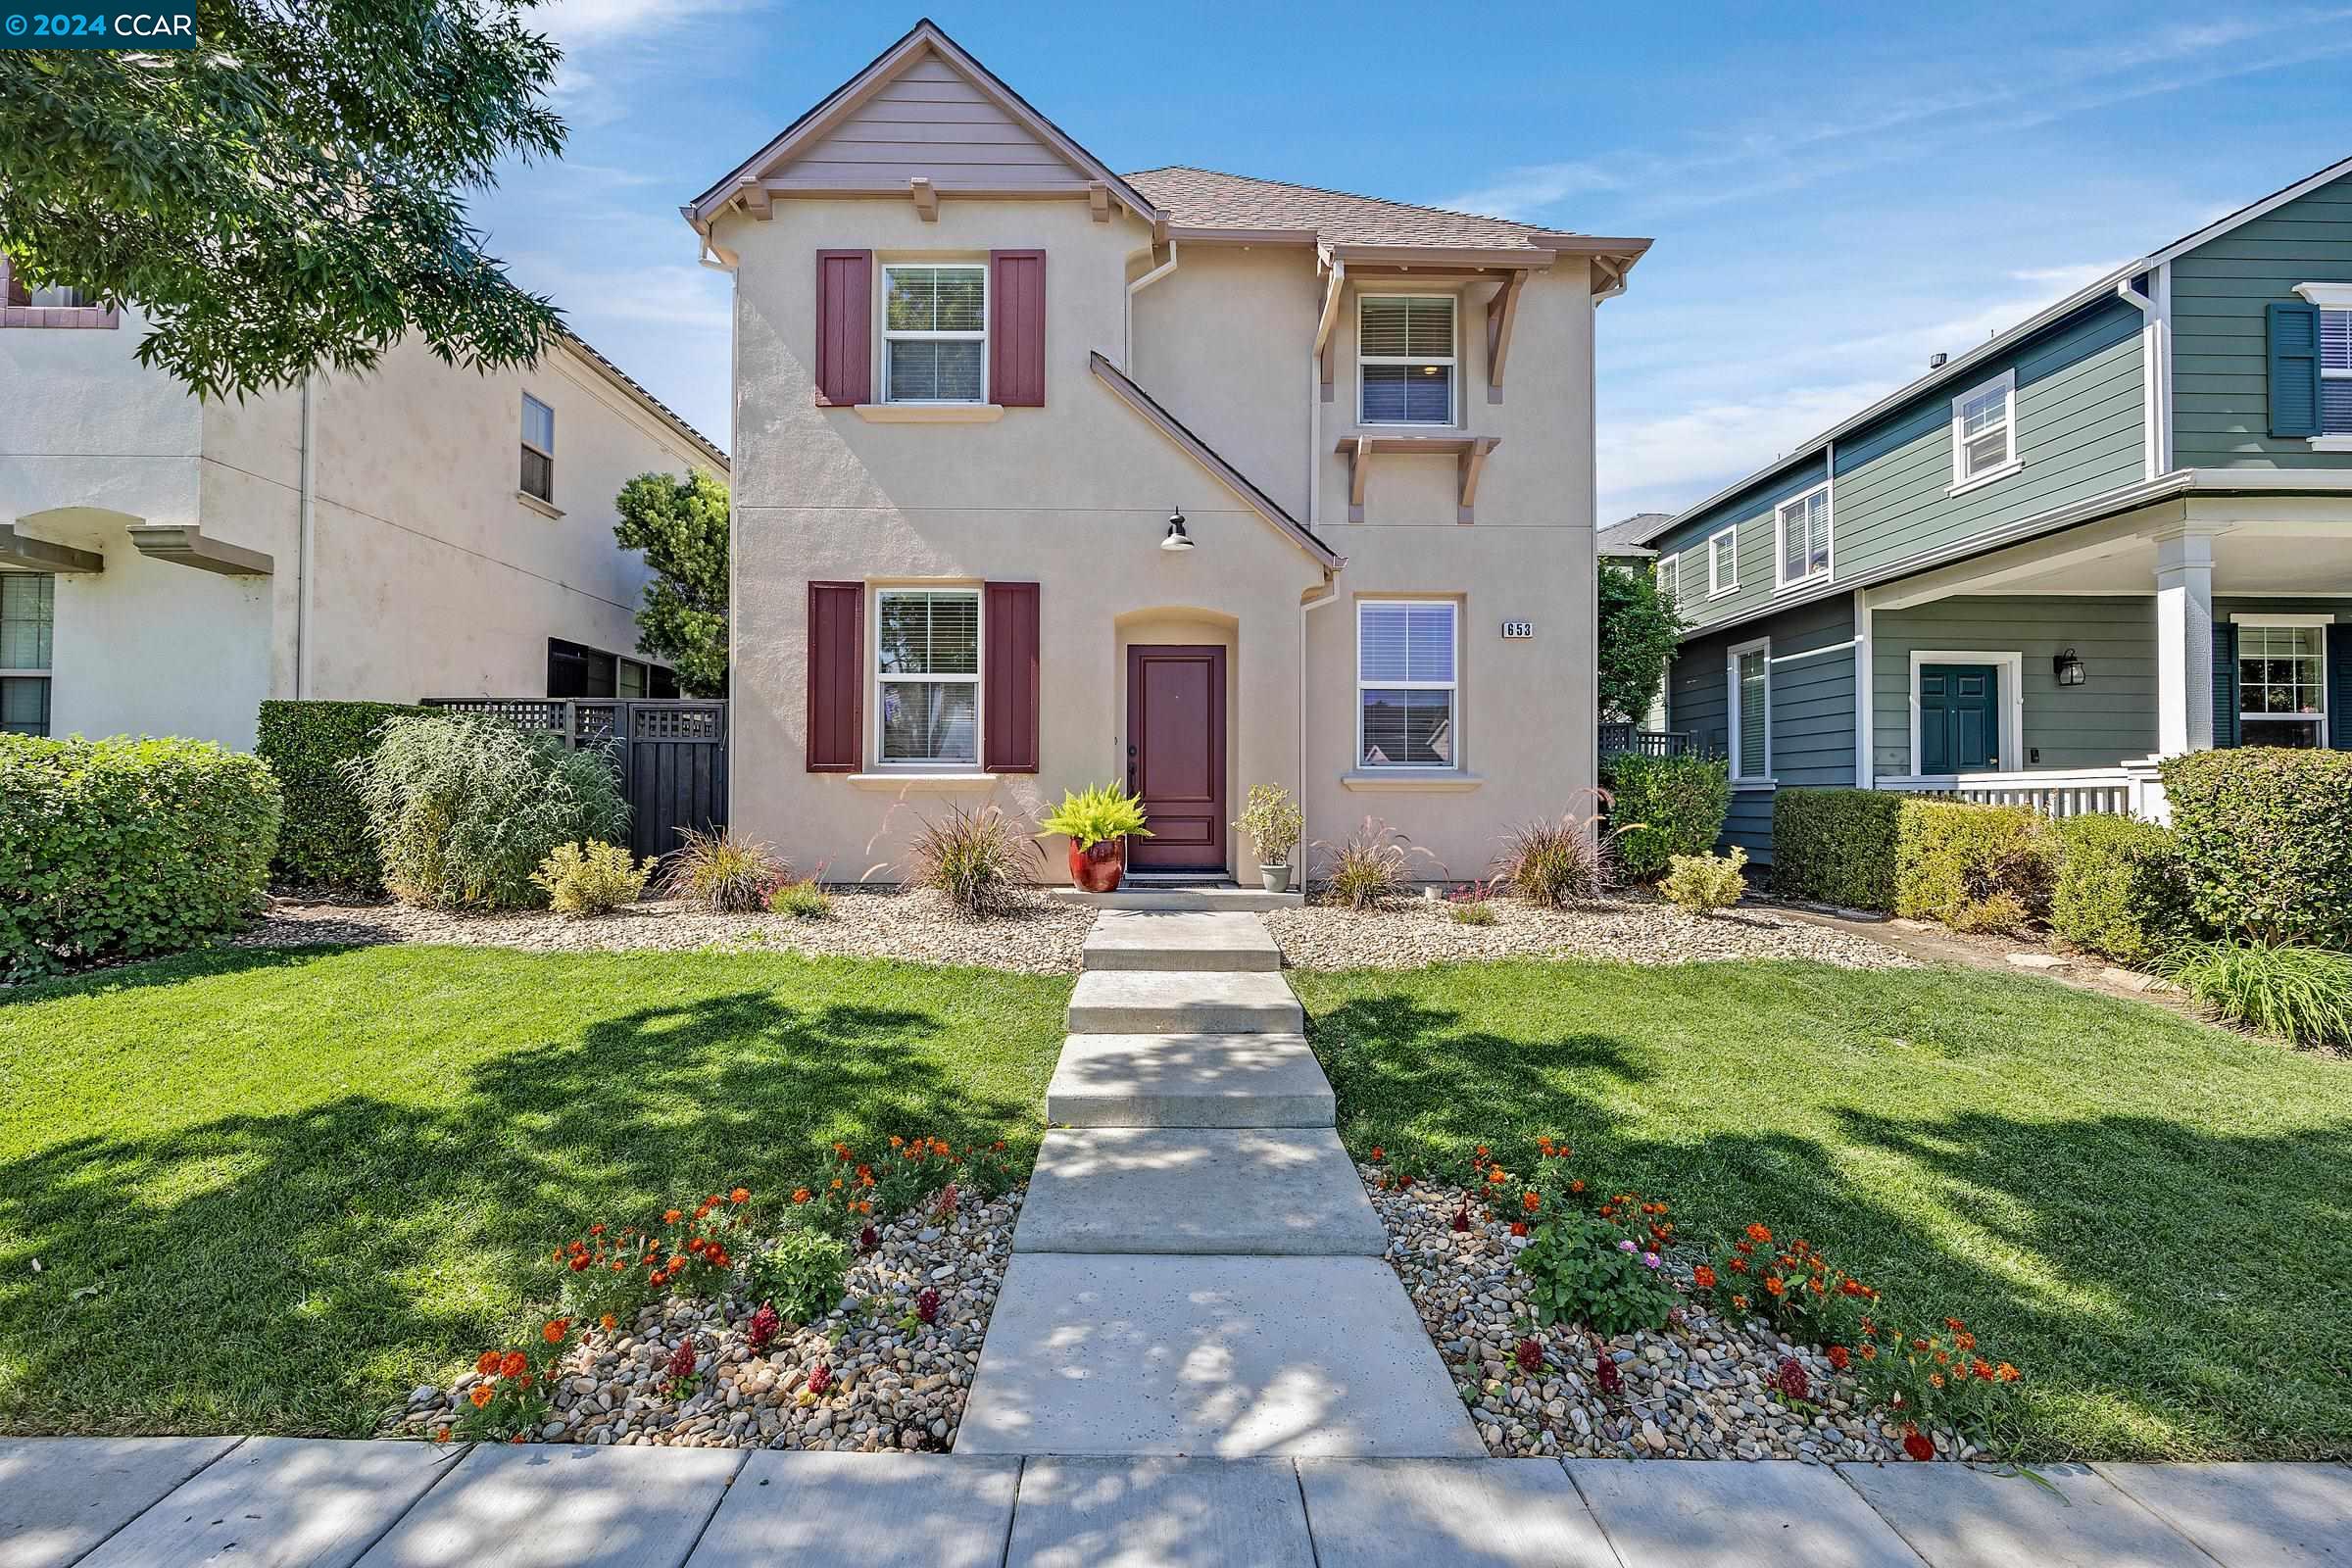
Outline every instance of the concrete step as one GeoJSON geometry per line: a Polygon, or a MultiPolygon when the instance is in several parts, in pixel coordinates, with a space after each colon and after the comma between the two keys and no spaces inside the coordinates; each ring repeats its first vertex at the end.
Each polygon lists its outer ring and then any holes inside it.
{"type": "Polygon", "coordinates": [[[1079,975],[1067,1010],[1067,1028],[1071,1034],[1302,1034],[1303,1010],[1279,973],[1255,972],[1089,970],[1079,975]]]}
{"type": "Polygon", "coordinates": [[[1441,1359],[1389,1265],[1372,1257],[1213,1257],[1015,1252],[998,1298],[956,1445],[957,1454],[1276,1456],[1377,1455],[1482,1457],[1485,1449],[1441,1359]]]}
{"type": "Polygon", "coordinates": [[[1013,1250],[1017,1252],[1163,1253],[1197,1255],[1384,1255],[1387,1235],[1346,1152],[1331,1129],[1099,1129],[1050,1131],[1042,1145],[1016,1228],[1013,1250]]]}
{"type": "Polygon", "coordinates": [[[1301,906],[1304,901],[1302,892],[1274,893],[1229,885],[1173,888],[1126,886],[1109,893],[1096,894],[1072,887],[1050,888],[1051,898],[1108,910],[1180,912],[1189,911],[1233,911],[1255,912],[1301,906]]]}
{"type": "Polygon", "coordinates": [[[1302,1035],[1288,1032],[1251,1035],[1075,1034],[1067,1037],[1047,1092],[1047,1121],[1074,1127],[1186,1127],[1190,1128],[1330,1127],[1335,1121],[1334,1094],[1302,1035]]]}
{"type": "Polygon", "coordinates": [[[1092,970],[1228,972],[1270,972],[1282,968],[1281,952],[1261,919],[1253,913],[1229,911],[1134,911],[1113,909],[1099,913],[1082,947],[1082,968],[1092,970]]]}

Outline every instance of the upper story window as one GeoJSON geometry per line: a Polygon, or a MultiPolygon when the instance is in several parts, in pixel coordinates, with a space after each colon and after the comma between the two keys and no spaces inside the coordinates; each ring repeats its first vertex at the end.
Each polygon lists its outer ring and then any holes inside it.
{"type": "Polygon", "coordinates": [[[1775,513],[1777,587],[1788,587],[1831,571],[1833,535],[1832,499],[1827,482],[1779,506],[1775,513]]]}
{"type": "Polygon", "coordinates": [[[1737,525],[1710,536],[1708,545],[1709,590],[1711,596],[1733,592],[1737,589],[1737,525]]]}
{"type": "Polygon", "coordinates": [[[877,594],[877,760],[883,763],[978,764],[981,593],[976,589],[882,589],[877,594]]]}
{"type": "Polygon", "coordinates": [[[521,398],[519,488],[522,492],[543,502],[553,503],[553,469],[555,443],[555,416],[553,409],[526,393],[521,398]]]}
{"type": "Polygon", "coordinates": [[[1360,296],[1358,339],[1359,423],[1449,425],[1455,421],[1456,337],[1456,300],[1450,295],[1360,296]]]}
{"type": "Polygon", "coordinates": [[[1653,580],[1657,592],[1669,598],[1674,597],[1678,589],[1678,568],[1679,555],[1666,555],[1658,558],[1653,564],[1653,580]]]}
{"type": "Polygon", "coordinates": [[[1359,758],[1362,767],[1455,767],[1458,762],[1457,705],[1457,606],[1450,602],[1367,601],[1359,604],[1359,758]]]}
{"type": "Polygon", "coordinates": [[[2321,430],[2324,435],[2352,435],[2352,308],[2325,308],[2320,311],[2321,368],[2320,375],[2321,430]]]}
{"type": "Polygon", "coordinates": [[[978,264],[892,265],[884,267],[884,400],[894,403],[980,404],[986,402],[987,325],[987,268],[978,264]]]}
{"type": "Polygon", "coordinates": [[[1951,404],[1952,484],[1955,489],[2000,476],[2018,467],[2015,421],[2015,374],[2013,369],[1954,397],[1951,404]]]}

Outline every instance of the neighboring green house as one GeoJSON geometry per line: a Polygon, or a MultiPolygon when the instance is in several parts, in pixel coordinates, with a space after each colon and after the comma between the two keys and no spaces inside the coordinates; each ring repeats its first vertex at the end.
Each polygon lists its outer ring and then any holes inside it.
{"type": "Polygon", "coordinates": [[[2030,803],[2061,814],[2102,809],[2165,816],[2153,759],[2204,747],[2259,744],[2352,749],[2352,158],[2125,266],[1914,382],[1702,503],[1637,533],[1657,554],[1654,568],[1691,624],[1669,680],[1667,725],[1730,756],[1737,785],[1727,837],[1769,860],[1772,795],[1780,787],[1856,784],[2030,803]]]}

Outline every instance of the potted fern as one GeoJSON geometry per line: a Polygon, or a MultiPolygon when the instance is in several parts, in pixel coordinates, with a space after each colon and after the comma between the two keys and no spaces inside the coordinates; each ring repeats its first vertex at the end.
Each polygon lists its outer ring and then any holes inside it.
{"type": "Polygon", "coordinates": [[[1251,840],[1265,892],[1276,893],[1287,891],[1291,873],[1289,858],[1302,832],[1302,813],[1284,788],[1270,784],[1253,786],[1248,795],[1244,814],[1233,824],[1251,840]]]}
{"type": "Polygon", "coordinates": [[[1124,877],[1127,837],[1152,837],[1145,824],[1147,819],[1140,798],[1125,794],[1115,785],[1089,786],[1080,794],[1065,792],[1063,802],[1042,820],[1039,838],[1058,833],[1069,838],[1069,866],[1073,884],[1084,891],[1099,893],[1113,891],[1124,877]]]}

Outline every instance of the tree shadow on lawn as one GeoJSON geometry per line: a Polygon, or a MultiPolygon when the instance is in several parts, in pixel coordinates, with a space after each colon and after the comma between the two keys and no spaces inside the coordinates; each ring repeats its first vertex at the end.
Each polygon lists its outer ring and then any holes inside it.
{"type": "Polygon", "coordinates": [[[1539,1132],[1563,1139],[1594,1187],[1668,1200],[1687,1240],[1727,1240],[1752,1219],[1806,1238],[1886,1293],[1890,1319],[1934,1327],[1947,1314],[1966,1318],[1989,1351],[2027,1371],[2002,1436],[2038,1457],[2309,1457],[2352,1455],[2352,1120],[2241,1136],[2122,1110],[2035,1118],[1984,1109],[1897,1116],[1868,1106],[1885,1093],[1864,1080],[1822,1083],[1801,1115],[1752,1088],[1753,1121],[1719,1104],[1689,1118],[1658,1102],[1658,1075],[1636,1037],[1584,1032],[1531,1041],[1461,1027],[1461,1013],[1391,994],[1346,1001],[1309,1024],[1338,1095],[1341,1130],[1355,1149],[1385,1138],[1393,1160],[1415,1148],[1452,1173],[1481,1142],[1518,1174],[1539,1132]]]}
{"type": "Polygon", "coordinates": [[[863,1152],[897,1132],[935,1134],[960,1146],[1007,1136],[1034,1143],[1035,1107],[959,1084],[921,1049],[943,1026],[918,1009],[839,1004],[797,1007],[776,994],[750,989],[596,1019],[566,1036],[552,1005],[549,1041],[476,1064],[452,1102],[426,1106],[354,1093],[285,1115],[230,1115],[153,1136],[86,1137],[51,1146],[0,1167],[0,1430],[366,1432],[412,1388],[513,1334],[561,1285],[548,1252],[597,1220],[642,1221],[671,1202],[745,1184],[771,1215],[795,1181],[812,1178],[837,1138],[863,1152]]]}

